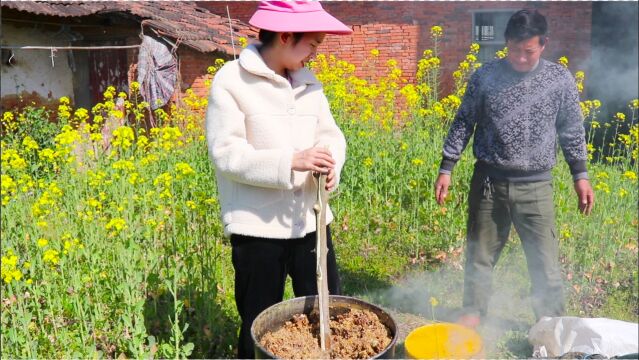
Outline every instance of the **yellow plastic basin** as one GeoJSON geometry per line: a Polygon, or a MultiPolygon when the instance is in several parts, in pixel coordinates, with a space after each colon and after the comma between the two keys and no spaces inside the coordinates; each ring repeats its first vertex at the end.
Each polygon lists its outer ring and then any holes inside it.
{"type": "Polygon", "coordinates": [[[473,330],[458,324],[448,323],[439,323],[422,326],[414,330],[406,337],[404,345],[406,356],[413,359],[465,359],[481,357],[483,344],[481,338],[478,333],[473,330]]]}

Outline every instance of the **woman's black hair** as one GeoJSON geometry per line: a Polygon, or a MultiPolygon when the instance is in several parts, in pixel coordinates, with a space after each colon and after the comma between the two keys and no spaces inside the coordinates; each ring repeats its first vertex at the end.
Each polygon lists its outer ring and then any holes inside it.
{"type": "Polygon", "coordinates": [[[533,11],[524,9],[519,11],[512,15],[507,24],[504,36],[505,36],[506,41],[511,40],[518,42],[532,38],[539,35],[540,45],[544,45],[546,40],[547,26],[546,18],[536,10],[533,11]]]}
{"type": "MultiPolygon", "coordinates": [[[[276,38],[277,33],[272,31],[261,29],[260,29],[258,37],[263,47],[267,47],[272,45],[276,38]]],[[[300,32],[294,32],[293,35],[294,44],[296,44],[301,40],[304,35],[304,33],[300,32]]]]}

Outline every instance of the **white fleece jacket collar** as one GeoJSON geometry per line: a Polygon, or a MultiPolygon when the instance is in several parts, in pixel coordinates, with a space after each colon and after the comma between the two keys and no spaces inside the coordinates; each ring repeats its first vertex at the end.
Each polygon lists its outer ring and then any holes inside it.
{"type": "MultiPolygon", "coordinates": [[[[273,81],[285,81],[287,80],[277,74],[267,66],[257,48],[255,45],[250,45],[240,53],[239,60],[240,65],[247,71],[259,76],[262,76],[273,81]]],[[[290,73],[293,88],[303,85],[318,84],[319,82],[311,71],[305,67],[290,73]]]]}

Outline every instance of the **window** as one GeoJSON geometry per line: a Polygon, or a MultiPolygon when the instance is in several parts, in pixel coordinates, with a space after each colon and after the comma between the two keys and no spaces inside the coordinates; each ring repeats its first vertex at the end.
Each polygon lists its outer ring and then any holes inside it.
{"type": "Polygon", "coordinates": [[[509,19],[517,10],[478,10],[473,13],[473,37],[472,41],[480,45],[480,51],[478,55],[478,60],[482,63],[495,59],[495,52],[502,49],[505,45],[504,33],[509,19]]]}

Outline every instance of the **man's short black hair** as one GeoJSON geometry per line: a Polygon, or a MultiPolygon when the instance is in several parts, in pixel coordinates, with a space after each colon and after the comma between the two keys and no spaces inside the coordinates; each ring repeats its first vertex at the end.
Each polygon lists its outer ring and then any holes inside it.
{"type": "Polygon", "coordinates": [[[507,24],[504,36],[505,36],[506,41],[513,40],[518,42],[532,38],[539,35],[540,44],[544,45],[546,40],[547,26],[546,18],[536,10],[533,11],[524,9],[519,11],[512,15],[507,24]]]}
{"type": "MultiPolygon", "coordinates": [[[[258,37],[264,48],[271,46],[276,37],[277,33],[272,31],[261,29],[260,29],[258,37]]],[[[296,44],[301,40],[304,35],[304,33],[300,32],[294,32],[293,34],[294,44],[296,44]]]]}

